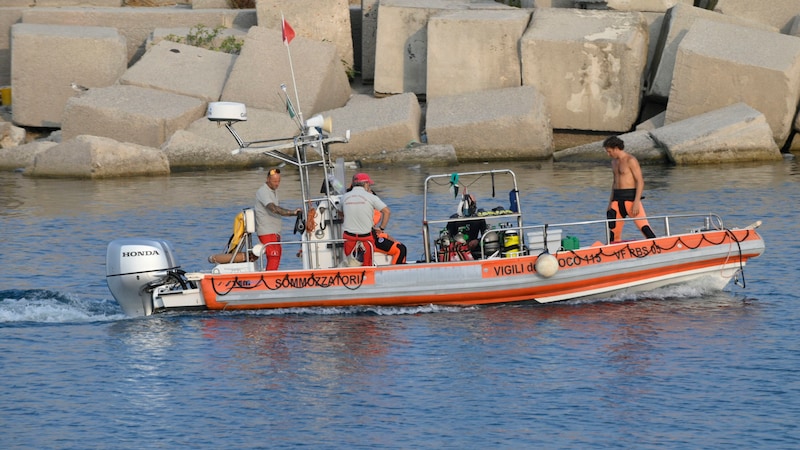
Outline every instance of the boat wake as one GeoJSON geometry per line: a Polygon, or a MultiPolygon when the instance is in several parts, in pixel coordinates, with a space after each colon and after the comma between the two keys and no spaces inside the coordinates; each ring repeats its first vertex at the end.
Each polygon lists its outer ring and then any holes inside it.
{"type": "MultiPolygon", "coordinates": [[[[10,290],[0,291],[0,323],[70,323],[114,321],[128,319],[114,300],[88,301],[71,294],[65,294],[49,290],[33,289],[29,290],[10,290]]],[[[413,315],[437,313],[457,313],[481,309],[481,307],[464,307],[433,305],[425,305],[404,307],[386,306],[371,306],[295,308],[240,311],[217,311],[215,315],[282,316],[291,315],[308,316],[331,315],[369,315],[382,316],[413,315]]],[[[645,300],[666,300],[698,298],[719,295],[719,291],[701,286],[683,285],[662,288],[644,293],[627,293],[605,298],[585,299],[564,301],[563,305],[577,305],[607,302],[623,302],[645,300]]],[[[174,311],[161,314],[166,316],[207,315],[208,311],[174,311]]],[[[539,306],[532,301],[528,306],[535,307],[539,306]]]]}
{"type": "Polygon", "coordinates": [[[657,301],[670,300],[682,300],[686,299],[716,297],[722,295],[728,296],[734,294],[726,290],[720,291],[717,289],[700,284],[690,284],[669,286],[660,288],[645,292],[625,292],[612,296],[603,298],[583,299],[569,300],[562,303],[566,304],[575,305],[596,303],[603,302],[618,302],[641,301],[653,300],[657,301]]]}
{"type": "Polygon", "coordinates": [[[0,291],[0,323],[36,322],[41,323],[65,323],[115,321],[126,318],[115,301],[111,300],[105,300],[101,302],[84,300],[76,296],[48,290],[33,289],[29,290],[6,290],[0,291]]]}

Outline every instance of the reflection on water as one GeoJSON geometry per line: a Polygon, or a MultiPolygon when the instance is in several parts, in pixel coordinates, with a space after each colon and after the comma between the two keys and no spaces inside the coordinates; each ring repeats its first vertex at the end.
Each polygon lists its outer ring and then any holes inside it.
{"type": "Polygon", "coordinates": [[[734,294],[723,292],[698,297],[688,294],[681,300],[678,291],[665,290],[665,297],[614,302],[572,302],[554,305],[513,305],[463,309],[453,308],[438,313],[378,315],[369,312],[288,314],[279,312],[209,313],[186,313],[117,322],[111,328],[112,335],[122,339],[111,349],[136,377],[131,382],[152,388],[152,381],[168,377],[174,356],[172,348],[184,345],[187,340],[203,350],[199,355],[183,355],[183,364],[197,357],[197,364],[213,366],[218,376],[243,376],[260,388],[280,389],[275,380],[320,384],[340,384],[350,377],[392,377],[399,361],[422,359],[444,371],[454,369],[466,378],[492,376],[480,372],[504,359],[512,366],[523,364],[536,372],[540,383],[557,383],[557,374],[548,373],[548,366],[585,365],[587,356],[606,369],[614,368],[614,372],[598,375],[604,383],[628,385],[631,378],[653,375],[665,365],[664,355],[677,351],[703,355],[696,343],[712,341],[721,330],[735,330],[748,335],[761,320],[760,306],[734,294]],[[447,354],[437,352],[437,341],[443,345],[442,352],[454,345],[469,349],[469,359],[448,360],[447,354]],[[530,357],[537,362],[530,368],[530,357]],[[414,354],[423,348],[425,354],[414,354]]]}

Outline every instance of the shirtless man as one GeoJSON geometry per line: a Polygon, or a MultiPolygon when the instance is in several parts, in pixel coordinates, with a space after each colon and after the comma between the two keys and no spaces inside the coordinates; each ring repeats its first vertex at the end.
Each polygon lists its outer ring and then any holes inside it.
{"type": "Polygon", "coordinates": [[[603,141],[603,146],[607,153],[612,158],[613,180],[612,190],[607,210],[608,225],[612,242],[620,240],[625,221],[617,221],[613,219],[630,217],[637,218],[643,218],[633,221],[646,238],[656,238],[647,220],[645,211],[641,201],[644,183],[640,166],[636,158],[624,151],[624,143],[618,136],[612,136],[603,141]]]}

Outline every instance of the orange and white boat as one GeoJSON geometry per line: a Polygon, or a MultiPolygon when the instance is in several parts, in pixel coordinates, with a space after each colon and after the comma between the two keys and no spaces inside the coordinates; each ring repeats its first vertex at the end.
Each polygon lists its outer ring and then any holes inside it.
{"type": "MultiPolygon", "coordinates": [[[[298,123],[301,133],[283,143],[274,141],[244,142],[233,129],[235,122],[247,119],[244,104],[220,102],[209,104],[208,119],[224,123],[239,144],[239,152],[263,152],[298,169],[305,214],[295,223],[301,238],[280,243],[302,252],[302,268],[264,271],[263,244],[253,244],[254,212],[246,208],[235,220],[234,237],[226,253],[210,256],[211,270],[190,272],[183,270],[170,243],[159,239],[129,238],[112,241],[107,249],[107,282],[112,293],[128,316],[145,316],[164,311],[186,309],[231,310],[313,307],[445,305],[471,306],[518,302],[548,303],[581,298],[607,298],[620,293],[644,291],[675,284],[692,283],[707,289],[722,289],[734,279],[743,281],[742,272],[747,261],[764,253],[765,243],[757,231],[760,221],[741,228],[730,227],[715,213],[650,216],[649,221],[658,238],[609,242],[608,220],[528,224],[524,221],[515,172],[504,169],[428,176],[425,183],[420,225],[424,257],[398,266],[375,252],[372,266],[362,266],[354,255],[343,254],[340,199],[345,178],[344,161],[332,161],[328,146],[349,141],[349,132],[343,137],[330,137],[330,124],[319,115],[298,123]],[[482,191],[493,198],[497,192],[508,193],[508,204],[490,211],[470,210],[471,197],[482,191]],[[482,229],[470,248],[464,230],[468,225],[482,229]]],[[[631,222],[628,233],[639,233],[631,222]]]]}

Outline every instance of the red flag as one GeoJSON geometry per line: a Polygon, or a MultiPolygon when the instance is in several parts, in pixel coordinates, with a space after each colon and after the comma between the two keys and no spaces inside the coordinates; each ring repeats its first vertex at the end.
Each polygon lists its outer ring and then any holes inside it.
{"type": "Polygon", "coordinates": [[[288,24],[282,16],[282,35],[283,43],[288,46],[291,41],[295,36],[295,32],[292,27],[288,24]]]}

